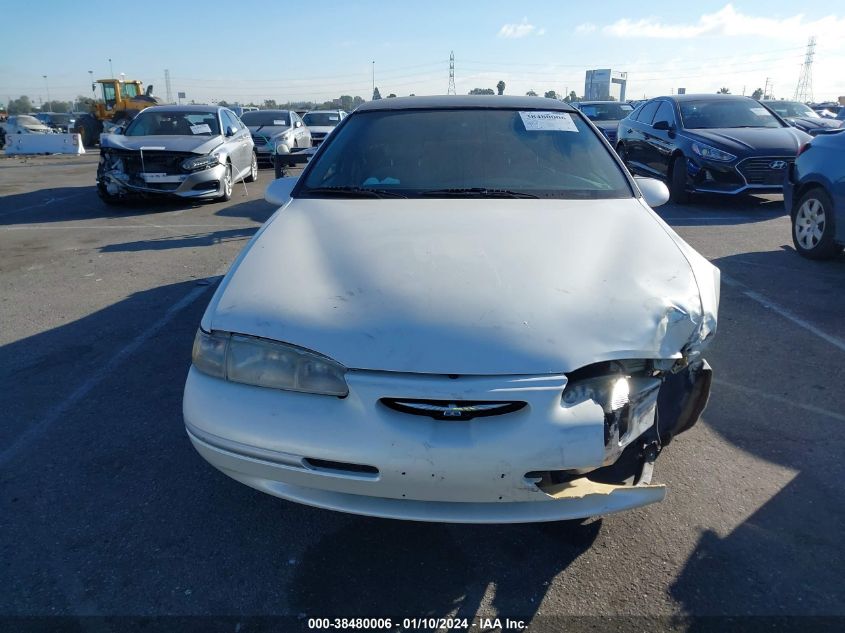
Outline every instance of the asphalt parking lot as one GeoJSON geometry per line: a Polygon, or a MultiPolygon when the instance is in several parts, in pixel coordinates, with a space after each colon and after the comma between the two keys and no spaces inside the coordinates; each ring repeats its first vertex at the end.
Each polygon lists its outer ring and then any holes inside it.
{"type": "Polygon", "coordinates": [[[247,488],[212,469],[192,449],[182,425],[181,399],[194,333],[217,280],[273,209],[262,197],[273,170],[263,169],[258,184],[237,185],[230,203],[141,203],[119,209],[103,206],[93,188],[97,154],[78,157],[0,158],[0,409],[0,616],[67,615],[285,615],[295,617],[348,617],[509,616],[539,623],[564,615],[601,616],[845,616],[843,527],[845,523],[845,440],[845,255],[824,263],[804,260],[792,250],[789,222],[779,196],[738,200],[698,199],[691,206],[662,206],[659,213],[693,246],[723,270],[719,336],[708,357],[717,379],[702,422],[670,445],[657,462],[655,479],[670,486],[664,503],[584,522],[505,526],[421,524],[349,516],[285,502],[247,488]]]}

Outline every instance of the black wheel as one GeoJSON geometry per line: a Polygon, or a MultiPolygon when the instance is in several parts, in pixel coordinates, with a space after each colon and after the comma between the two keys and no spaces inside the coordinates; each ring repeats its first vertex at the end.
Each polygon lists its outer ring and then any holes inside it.
{"type": "Polygon", "coordinates": [[[93,147],[98,143],[100,133],[102,129],[101,123],[93,117],[88,114],[77,121],[77,127],[82,138],[81,139],[84,147],[93,147]]]}
{"type": "Polygon", "coordinates": [[[253,150],[252,155],[252,160],[251,164],[250,173],[246,176],[245,181],[248,182],[256,182],[258,179],[258,162],[256,153],[253,150]]]}
{"type": "Polygon", "coordinates": [[[669,181],[670,197],[673,203],[684,204],[689,201],[689,193],[687,190],[687,173],[686,158],[683,156],[676,156],[672,162],[671,172],[669,181]]]}
{"type": "Polygon", "coordinates": [[[795,248],[802,256],[812,259],[824,259],[832,257],[838,253],[840,249],[834,241],[835,230],[833,204],[828,194],[819,186],[808,191],[800,198],[792,215],[792,237],[795,248]]]}
{"type": "Polygon", "coordinates": [[[98,195],[103,202],[107,205],[112,206],[119,206],[123,204],[124,200],[118,196],[116,196],[109,194],[105,187],[101,184],[98,183],[97,187],[97,191],[98,195]]]}
{"type": "Polygon", "coordinates": [[[219,198],[222,201],[227,201],[231,200],[233,189],[233,172],[231,163],[227,163],[222,185],[222,192],[219,198]]]}
{"type": "Polygon", "coordinates": [[[274,164],[274,173],[276,180],[285,176],[285,166],[281,158],[278,154],[274,154],[273,162],[274,164]]]}
{"type": "Polygon", "coordinates": [[[625,148],[624,144],[618,143],[616,150],[617,154],[622,161],[625,165],[627,167],[628,158],[627,154],[627,150],[625,148]]]}

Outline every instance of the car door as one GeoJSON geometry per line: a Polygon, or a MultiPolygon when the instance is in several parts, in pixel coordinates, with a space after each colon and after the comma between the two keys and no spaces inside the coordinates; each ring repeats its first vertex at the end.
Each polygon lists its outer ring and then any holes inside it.
{"type": "Polygon", "coordinates": [[[307,148],[311,146],[310,132],[299,115],[294,112],[291,112],[291,123],[293,127],[296,146],[298,148],[307,148]]]}
{"type": "Polygon", "coordinates": [[[625,147],[627,154],[627,162],[638,169],[648,170],[647,163],[647,153],[645,147],[646,133],[660,104],[657,100],[645,103],[635,118],[623,120],[623,124],[626,138],[625,147]]]}
{"type": "Polygon", "coordinates": [[[251,148],[248,143],[249,135],[247,131],[240,126],[236,116],[230,111],[225,109],[221,111],[221,116],[223,124],[223,129],[233,166],[235,180],[243,175],[251,166],[251,157],[250,153],[251,148]],[[228,135],[229,129],[234,130],[234,134],[230,136],[228,135]]]}
{"type": "Polygon", "coordinates": [[[652,122],[644,134],[644,160],[647,167],[663,177],[668,176],[672,154],[675,148],[677,125],[673,104],[667,100],[661,100],[652,122]]]}

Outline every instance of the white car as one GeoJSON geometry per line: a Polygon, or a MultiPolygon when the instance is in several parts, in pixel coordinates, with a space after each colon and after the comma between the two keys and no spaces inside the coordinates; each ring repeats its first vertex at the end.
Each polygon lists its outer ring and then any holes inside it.
{"type": "Polygon", "coordinates": [[[629,509],[662,500],[666,489],[650,482],[655,458],[674,436],[695,424],[708,398],[712,373],[702,354],[715,335],[719,295],[719,271],[675,234],[650,208],[669,199],[665,185],[652,179],[632,179],[601,134],[581,113],[560,101],[525,97],[448,97],[382,99],[362,105],[328,140],[298,178],[277,179],[267,188],[267,199],[282,205],[241,253],[212,298],[196,336],[182,407],[188,436],[201,456],[230,477],[272,495],[323,508],[399,519],[458,522],[528,522],[579,518],[629,509]]]}
{"type": "Polygon", "coordinates": [[[8,117],[7,121],[2,124],[6,135],[19,134],[50,134],[54,132],[53,129],[43,123],[34,116],[30,115],[15,115],[8,117]]]}
{"type": "Polygon", "coordinates": [[[348,114],[342,110],[317,110],[310,111],[303,115],[303,120],[305,124],[311,132],[311,138],[313,146],[318,147],[348,114]]]}

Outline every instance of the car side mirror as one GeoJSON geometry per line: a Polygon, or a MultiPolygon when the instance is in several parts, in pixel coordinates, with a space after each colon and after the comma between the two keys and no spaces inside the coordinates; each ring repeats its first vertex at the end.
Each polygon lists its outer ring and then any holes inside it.
{"type": "Polygon", "coordinates": [[[294,125],[297,129],[298,128],[302,126],[302,122],[300,121],[296,121],[294,125]]]}
{"type": "Polygon", "coordinates": [[[652,125],[655,130],[668,131],[672,128],[671,127],[668,121],[663,120],[657,122],[652,125]]]}
{"type": "Polygon", "coordinates": [[[118,126],[113,129],[111,133],[114,134],[118,135],[122,135],[124,131],[124,129],[122,126],[118,126]]]}
{"type": "Polygon", "coordinates": [[[670,194],[666,185],[660,180],[652,178],[642,177],[634,177],[635,181],[646,203],[652,208],[660,206],[666,203],[670,199],[670,194]]]}
{"type": "Polygon", "coordinates": [[[229,137],[234,136],[236,133],[236,129],[232,126],[227,126],[226,131],[226,136],[229,137]]]}
{"type": "Polygon", "coordinates": [[[271,182],[267,187],[265,191],[265,200],[275,206],[282,206],[290,200],[291,193],[298,180],[298,176],[291,176],[279,178],[271,182]]]}

